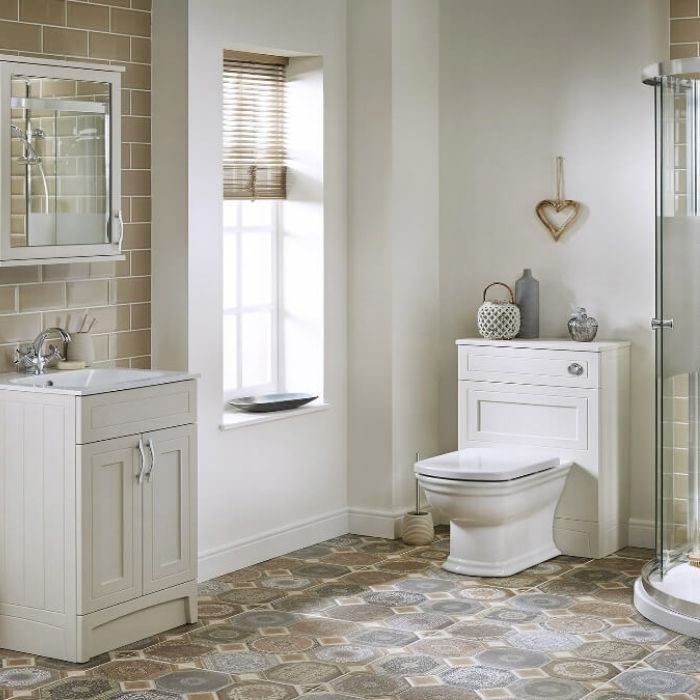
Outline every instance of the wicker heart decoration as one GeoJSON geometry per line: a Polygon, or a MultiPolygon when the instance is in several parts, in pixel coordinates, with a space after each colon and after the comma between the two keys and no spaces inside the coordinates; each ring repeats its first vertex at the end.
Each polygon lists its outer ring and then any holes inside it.
{"type": "Polygon", "coordinates": [[[556,242],[574,223],[580,214],[580,203],[573,200],[558,200],[544,200],[538,203],[535,210],[539,219],[550,232],[556,242]],[[567,210],[571,210],[568,216],[562,223],[558,225],[550,218],[552,215],[547,213],[551,208],[558,214],[567,210]]]}

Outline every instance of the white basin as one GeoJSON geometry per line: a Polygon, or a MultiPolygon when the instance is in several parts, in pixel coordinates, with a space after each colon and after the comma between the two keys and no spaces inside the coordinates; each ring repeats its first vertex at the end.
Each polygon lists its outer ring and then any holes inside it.
{"type": "Polygon", "coordinates": [[[119,368],[88,368],[88,369],[53,371],[38,375],[12,375],[4,377],[0,383],[6,386],[11,386],[49,391],[61,391],[81,394],[115,390],[138,387],[183,380],[194,376],[186,373],[161,370],[154,370],[119,368]]]}

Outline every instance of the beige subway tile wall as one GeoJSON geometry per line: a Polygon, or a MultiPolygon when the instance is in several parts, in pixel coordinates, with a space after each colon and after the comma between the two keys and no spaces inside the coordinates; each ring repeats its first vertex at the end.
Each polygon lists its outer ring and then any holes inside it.
{"type": "Polygon", "coordinates": [[[75,60],[124,65],[126,70],[122,77],[122,209],[125,222],[124,247],[126,258],[125,262],[86,263],[0,269],[0,371],[12,371],[12,358],[17,342],[31,341],[43,327],[60,326],[75,330],[86,313],[95,320],[92,333],[95,343],[96,365],[150,367],[150,176],[151,0],[0,0],[0,53],[42,55],[54,59],[75,60]]]}
{"type": "Polygon", "coordinates": [[[700,5],[699,0],[670,0],[670,59],[693,57],[700,56],[700,5]]]}
{"type": "MultiPolygon", "coordinates": [[[[688,414],[688,374],[669,378],[664,384],[664,469],[665,546],[673,549],[682,547],[688,542],[688,475],[689,471],[688,414]]],[[[670,59],[698,57],[700,53],[700,0],[670,0],[670,59]]],[[[685,190],[686,166],[684,144],[680,141],[676,152],[676,189],[681,192],[685,190]]],[[[681,194],[677,198],[676,211],[685,211],[687,204],[681,194]]],[[[685,111],[685,100],[679,99],[676,110],[685,111]]]]}

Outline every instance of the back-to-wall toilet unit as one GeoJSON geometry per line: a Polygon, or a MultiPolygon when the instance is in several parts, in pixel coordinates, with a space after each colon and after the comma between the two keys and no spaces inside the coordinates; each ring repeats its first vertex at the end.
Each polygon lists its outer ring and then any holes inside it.
{"type": "Polygon", "coordinates": [[[608,341],[585,343],[561,340],[490,341],[482,339],[458,340],[458,451],[416,462],[415,473],[432,506],[450,520],[450,554],[443,567],[456,573],[485,576],[508,576],[561,553],[584,557],[603,557],[627,544],[629,343],[608,341]]]}

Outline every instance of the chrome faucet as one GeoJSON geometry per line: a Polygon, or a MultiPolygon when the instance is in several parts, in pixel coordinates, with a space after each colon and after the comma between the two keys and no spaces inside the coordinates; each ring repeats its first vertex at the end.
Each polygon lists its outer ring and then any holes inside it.
{"type": "Polygon", "coordinates": [[[46,365],[55,360],[59,360],[64,359],[58,348],[53,345],[49,345],[48,354],[43,354],[43,347],[44,343],[48,337],[54,334],[59,336],[65,344],[69,343],[71,339],[70,334],[62,328],[52,327],[42,331],[31,343],[21,344],[15,351],[15,357],[14,362],[19,372],[26,372],[36,374],[42,374],[46,365]]]}

